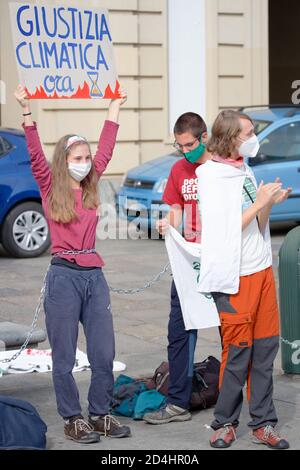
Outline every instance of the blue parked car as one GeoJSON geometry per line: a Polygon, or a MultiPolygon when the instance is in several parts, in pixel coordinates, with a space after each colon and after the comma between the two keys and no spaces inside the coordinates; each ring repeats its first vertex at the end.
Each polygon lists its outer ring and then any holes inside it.
{"type": "MultiPolygon", "coordinates": [[[[272,182],[279,176],[283,183],[284,187],[293,187],[293,192],[283,204],[274,206],[271,215],[271,222],[287,221],[300,222],[300,108],[295,106],[265,106],[263,107],[243,108],[242,111],[247,113],[253,120],[256,128],[256,132],[261,146],[258,156],[254,159],[250,159],[247,163],[252,167],[258,182],[263,180],[265,183],[272,182]]],[[[117,196],[117,207],[120,217],[138,223],[143,230],[154,229],[157,218],[166,216],[169,209],[162,201],[162,197],[171,168],[179,158],[184,158],[178,153],[172,153],[139,166],[129,171],[125,176],[117,196]]]]}
{"type": "Polygon", "coordinates": [[[47,222],[44,215],[41,203],[41,199],[39,189],[31,171],[29,155],[27,149],[24,133],[20,131],[11,129],[0,128],[0,242],[9,254],[16,257],[35,257],[40,255],[48,249],[50,245],[50,236],[47,222]]]}

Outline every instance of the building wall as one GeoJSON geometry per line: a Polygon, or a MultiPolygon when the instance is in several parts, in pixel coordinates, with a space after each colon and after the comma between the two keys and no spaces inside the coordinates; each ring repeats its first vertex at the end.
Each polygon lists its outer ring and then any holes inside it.
{"type": "Polygon", "coordinates": [[[167,24],[168,32],[168,90],[169,104],[168,108],[169,120],[169,131],[172,132],[175,123],[180,115],[188,111],[192,111],[205,117],[207,104],[206,95],[206,25],[205,20],[206,0],[188,0],[188,9],[184,0],[168,0],[167,24]]]}
{"type": "Polygon", "coordinates": [[[246,105],[252,105],[267,104],[269,99],[269,71],[268,48],[268,0],[206,0],[207,50],[207,116],[208,122],[212,122],[217,112],[221,109],[246,105]]]}
{"type": "MultiPolygon", "coordinates": [[[[127,89],[129,98],[121,113],[120,120],[121,125],[114,157],[107,171],[107,175],[119,175],[139,164],[171,151],[172,137],[169,133],[168,64],[168,0],[88,0],[90,7],[109,7],[110,17],[117,67],[120,79],[127,89]]],[[[205,0],[206,20],[206,116],[206,120],[210,125],[220,108],[268,103],[268,0],[205,0]]],[[[71,132],[83,134],[96,147],[99,131],[103,124],[106,114],[107,101],[90,100],[51,100],[34,102],[32,106],[35,118],[38,122],[43,144],[48,158],[50,159],[56,142],[62,135],[71,132]]],[[[1,106],[1,125],[12,127],[20,127],[20,110],[12,96],[18,80],[10,28],[8,9],[8,0],[0,0],[0,77],[6,82],[7,104],[1,106]]],[[[76,4],[76,0],[64,0],[64,4],[76,4]]],[[[188,22],[182,26],[188,32],[189,26],[188,22]]],[[[51,3],[61,3],[61,0],[51,0],[51,3]]],[[[198,60],[195,54],[191,61],[198,60]]],[[[178,67],[180,67],[180,57],[178,57],[178,67]]],[[[45,0],[39,0],[38,3],[45,3],[45,0]]]]}
{"type": "MultiPolygon", "coordinates": [[[[168,145],[164,142],[168,141],[167,94],[166,72],[167,68],[166,41],[167,33],[166,26],[166,0],[88,0],[89,7],[109,7],[111,27],[118,73],[121,82],[127,89],[129,98],[120,115],[120,129],[113,159],[108,168],[107,174],[121,174],[130,168],[169,151],[168,145]]],[[[65,133],[80,133],[87,138],[95,149],[100,130],[105,119],[108,101],[88,100],[48,100],[33,103],[34,114],[39,126],[40,133],[47,156],[50,160],[56,141],[65,133]]],[[[20,127],[20,110],[14,101],[13,94],[18,78],[12,44],[8,10],[8,1],[0,0],[1,34],[1,79],[7,83],[7,104],[1,107],[1,125],[16,127],[20,127]]],[[[73,0],[64,0],[64,4],[83,5],[73,0]]],[[[50,2],[62,4],[60,0],[50,2]]]]}

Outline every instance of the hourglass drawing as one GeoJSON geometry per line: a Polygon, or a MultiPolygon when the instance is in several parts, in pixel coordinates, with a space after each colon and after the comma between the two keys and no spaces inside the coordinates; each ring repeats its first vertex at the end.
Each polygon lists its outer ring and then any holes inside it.
{"type": "Polygon", "coordinates": [[[100,89],[98,85],[99,72],[87,72],[88,75],[92,83],[91,87],[90,88],[90,96],[92,97],[96,97],[98,98],[103,97],[103,94],[100,89]]]}

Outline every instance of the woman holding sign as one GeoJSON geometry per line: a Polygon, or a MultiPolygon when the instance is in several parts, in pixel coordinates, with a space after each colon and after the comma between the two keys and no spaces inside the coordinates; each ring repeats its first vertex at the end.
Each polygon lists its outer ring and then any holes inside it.
{"type": "Polygon", "coordinates": [[[85,138],[77,135],[66,135],[59,140],[55,147],[51,170],[47,162],[41,146],[36,124],[32,119],[29,101],[25,88],[20,85],[14,95],[22,107],[25,120],[23,125],[31,160],[32,171],[40,189],[44,209],[49,225],[52,242],[52,261],[47,275],[44,305],[47,333],[52,350],[53,366],[53,379],[59,413],[65,421],[64,431],[66,437],[80,443],[92,443],[100,441],[100,434],[111,437],[130,437],[130,428],[119,423],[109,412],[113,389],[114,334],[109,291],[102,269],[104,262],[95,249],[95,242],[99,202],[97,192],[97,185],[112,156],[118,130],[118,118],[121,105],[125,103],[127,96],[125,91],[121,88],[121,98],[112,100],[109,107],[108,116],[101,133],[96,154],[92,160],[90,147],[85,138]],[[86,422],[82,415],[78,392],[72,373],[75,362],[79,322],[82,322],[87,342],[87,353],[92,372],[91,383],[88,396],[89,406],[89,418],[86,422]]]}

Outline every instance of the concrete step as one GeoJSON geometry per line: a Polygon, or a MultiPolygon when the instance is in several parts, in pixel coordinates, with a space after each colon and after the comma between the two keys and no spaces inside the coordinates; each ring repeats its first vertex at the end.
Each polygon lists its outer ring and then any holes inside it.
{"type": "MultiPolygon", "coordinates": [[[[30,327],[23,325],[10,322],[0,322],[0,345],[2,350],[7,350],[16,349],[23,345],[26,339],[30,329],[30,327]]],[[[46,332],[42,329],[36,329],[33,333],[28,345],[28,347],[37,347],[38,343],[42,342],[46,340],[46,332]]]]}

